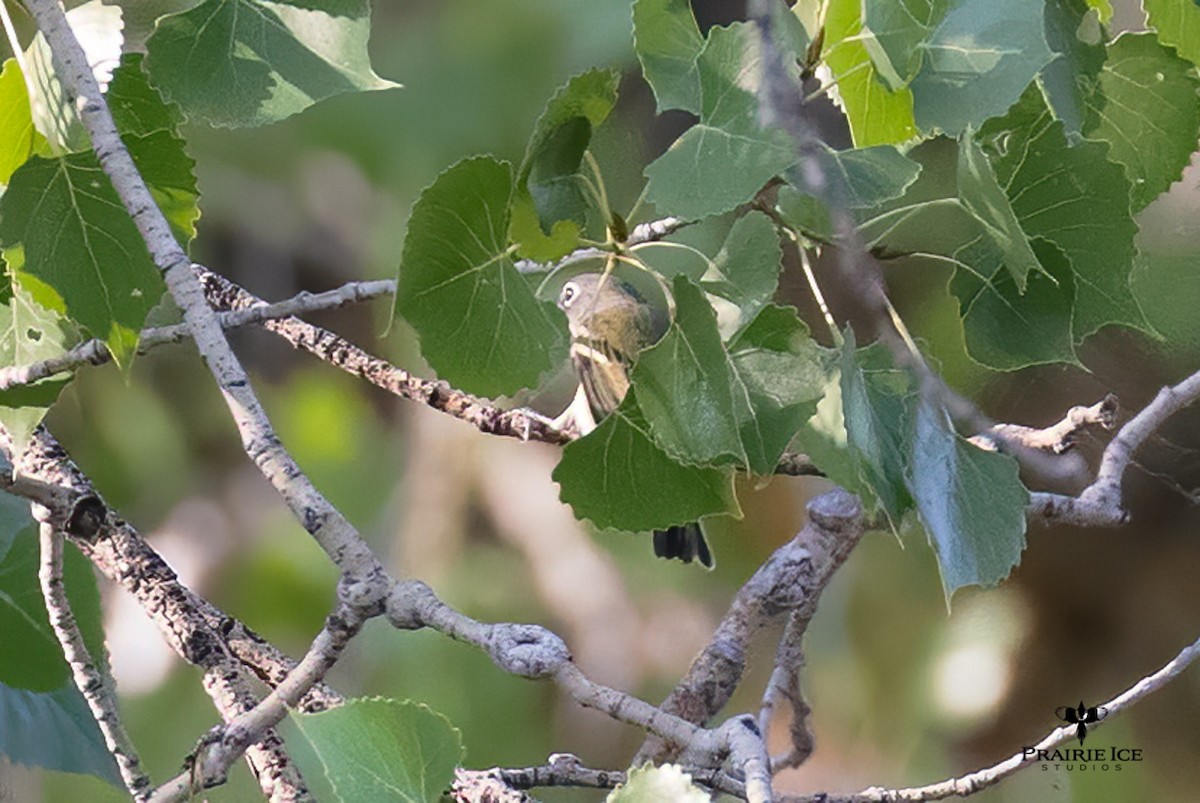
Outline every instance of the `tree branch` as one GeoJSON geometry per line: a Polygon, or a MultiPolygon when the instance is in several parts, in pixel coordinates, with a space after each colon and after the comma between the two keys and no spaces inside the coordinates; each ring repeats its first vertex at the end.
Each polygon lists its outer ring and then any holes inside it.
{"type": "MultiPolygon", "coordinates": [[[[39,578],[50,623],[71,669],[74,683],[84,697],[100,730],[128,791],[135,800],[144,800],[151,789],[150,779],[142,772],[137,752],[120,719],[117,701],[111,678],[103,664],[93,660],[78,628],[63,581],[63,539],[48,520],[39,521],[41,555],[39,578]]],[[[49,519],[49,511],[37,505],[40,519],[49,519]]]]}
{"type": "MultiPolygon", "coordinates": [[[[844,562],[858,542],[864,530],[863,511],[858,499],[845,491],[837,489],[810,500],[807,506],[809,519],[804,528],[790,541],[775,552],[740,589],[709,643],[696,658],[687,672],[661,706],[662,710],[674,714],[691,723],[704,723],[723,708],[738,685],[745,667],[747,646],[753,635],[783,615],[795,612],[809,619],[814,614],[818,598],[838,567],[844,562]]],[[[648,760],[659,763],[676,755],[675,749],[649,739],[634,760],[635,764],[648,760]]]]}
{"type": "MultiPolygon", "coordinates": [[[[111,513],[88,480],[44,427],[37,429],[29,446],[14,460],[16,477],[0,471],[0,487],[47,507],[50,523],[68,536],[107,579],[133,595],[176,653],[203,671],[202,683],[221,716],[227,720],[254,706],[257,701],[231,644],[254,647],[254,652],[275,667],[295,665],[251,631],[184,586],[163,559],[128,524],[111,513]]],[[[249,749],[246,757],[265,795],[272,800],[302,799],[308,794],[302,778],[282,749],[282,742],[271,732],[262,743],[249,749]]],[[[341,701],[337,694],[318,686],[300,703],[301,710],[322,710],[341,701]]],[[[11,455],[12,447],[7,432],[0,427],[0,450],[11,455]]]]}
{"type": "Polygon", "coordinates": [[[359,583],[343,586],[353,594],[346,602],[367,607],[377,603],[387,585],[377,580],[384,570],[356,530],[316,489],[282,445],[249,382],[246,372],[232,351],[213,310],[208,305],[186,255],[126,149],[85,54],[68,23],[60,0],[28,0],[28,5],[59,67],[56,74],[68,99],[78,111],[101,166],[142,237],[171,294],[180,309],[202,357],[221,390],[239,432],[244,450],[306,529],[342,571],[359,579],[359,583]]]}

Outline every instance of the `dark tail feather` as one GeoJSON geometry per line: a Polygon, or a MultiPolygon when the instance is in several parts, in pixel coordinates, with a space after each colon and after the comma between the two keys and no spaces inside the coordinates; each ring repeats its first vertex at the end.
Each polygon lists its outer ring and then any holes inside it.
{"type": "Polygon", "coordinates": [[[666,530],[655,531],[653,535],[654,551],[657,556],[668,559],[676,558],[688,564],[696,559],[707,568],[713,568],[714,562],[700,525],[697,521],[684,525],[674,526],[666,530]]]}

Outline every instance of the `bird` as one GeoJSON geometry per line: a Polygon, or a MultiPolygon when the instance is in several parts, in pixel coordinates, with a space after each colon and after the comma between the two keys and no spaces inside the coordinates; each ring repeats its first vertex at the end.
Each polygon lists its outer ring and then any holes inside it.
{"type": "MultiPolygon", "coordinates": [[[[630,387],[630,372],[639,352],[660,339],[670,326],[666,312],[647,302],[634,286],[610,272],[579,274],[563,284],[558,294],[557,305],[566,315],[571,338],[570,357],[580,385],[576,399],[562,416],[570,416],[583,435],[595,428],[596,422],[614,411],[621,403],[630,387]]],[[[710,570],[715,563],[698,521],[653,532],[653,545],[656,556],[690,563],[695,559],[710,570]]]]}

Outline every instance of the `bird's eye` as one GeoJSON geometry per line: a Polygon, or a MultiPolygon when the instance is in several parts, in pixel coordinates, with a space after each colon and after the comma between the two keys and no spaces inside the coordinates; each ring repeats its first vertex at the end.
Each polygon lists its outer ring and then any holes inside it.
{"type": "Polygon", "coordinates": [[[578,288],[574,282],[568,282],[563,288],[561,293],[560,302],[563,307],[569,306],[577,294],[578,288]]]}

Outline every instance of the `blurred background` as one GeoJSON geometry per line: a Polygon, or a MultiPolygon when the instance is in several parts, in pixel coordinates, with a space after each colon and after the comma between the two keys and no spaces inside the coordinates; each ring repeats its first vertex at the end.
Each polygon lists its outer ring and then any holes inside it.
{"type": "MultiPolygon", "coordinates": [[[[1099,703],[1157,668],[1200,634],[1200,410],[1181,413],[1141,453],[1126,479],[1134,523],[1112,531],[1030,528],[1024,561],[1001,588],[960,592],[949,612],[924,534],[869,534],[828,589],[808,638],[806,683],[818,745],[809,763],[781,777],[784,790],[839,792],[930,783],[996,762],[1049,732],[1058,706],[1099,703]]],[[[782,478],[740,488],[746,519],[712,526],[715,572],[654,560],[646,536],[592,532],[559,503],[551,475],[556,449],[486,436],[441,414],[397,400],[291,349],[264,332],[242,332],[234,340],[285,443],[322,490],[368,537],[396,574],[423,579],[456,608],[481,620],[541,622],[564,636],[582,668],[597,680],[658,701],[710,635],[736,589],[770,553],[803,526],[805,501],[828,488],[821,480],[782,478]]],[[[376,71],[404,89],[333,98],[281,124],[245,131],[186,130],[203,195],[195,258],[270,300],[331,288],[351,280],[395,276],[410,205],[440,171],[463,156],[487,152],[518,162],[542,103],[570,76],[594,65],[624,68],[620,106],[595,143],[616,209],[628,209],[640,191],[640,171],[689,123],[685,114],[655,117],[649,89],[636,74],[628,3],[585,0],[410,0],[375,3],[371,53],[376,71]]],[[[113,368],[84,370],[50,415],[49,425],[117,510],[143,531],[188,584],[295,656],[305,649],[331,604],[336,574],[242,454],[227,412],[194,350],[185,343],[139,359],[127,384],[113,368]]],[[[1140,217],[1142,257],[1134,288],[1178,288],[1179,308],[1146,310],[1164,339],[1108,330],[1083,344],[1085,369],[1047,366],[1004,375],[985,371],[967,360],[945,273],[927,265],[897,266],[889,277],[897,304],[956,386],[998,420],[1043,427],[1113,391],[1127,413],[1148,403],[1160,386],[1200,368],[1199,163],[1140,217]]],[[[534,765],[553,752],[575,752],[588,766],[623,767],[640,743],[639,734],[562,699],[552,686],[506,676],[478,651],[431,633],[401,633],[374,621],[339,665],[331,681],[344,694],[416,698],[444,714],[462,731],[469,768],[534,765]]],[[[1200,776],[1200,670],[1195,669],[1088,738],[1088,746],[1141,747],[1145,760],[1106,771],[1029,770],[975,799],[990,801],[1193,801],[1200,776]]],[[[124,592],[102,585],[112,658],[128,727],[156,781],[169,777],[216,717],[193,669],[176,659],[124,592]]],[[[384,339],[388,302],[313,317],[363,346],[427,376],[412,336],[401,322],[384,339]]],[[[99,780],[9,767],[4,771],[18,800],[121,800],[99,780]]],[[[773,633],[763,635],[730,712],[756,710],[775,648],[773,633]]],[[[128,40],[137,46],[158,14],[187,3],[124,2],[128,40]]],[[[257,788],[241,763],[228,784],[205,795],[213,801],[257,800],[257,788]]],[[[740,17],[740,2],[695,2],[703,27],[740,17]]],[[[781,299],[811,311],[802,277],[788,272],[781,299]]],[[[1136,3],[1117,5],[1116,29],[1142,27],[1136,3]]],[[[538,790],[544,800],[597,800],[596,791],[538,790]]],[[[830,276],[835,316],[853,316],[853,300],[838,298],[830,276]]],[[[1093,460],[1104,444],[1092,438],[1081,447],[1093,460]]],[[[827,109],[831,141],[847,143],[827,109]]]]}

